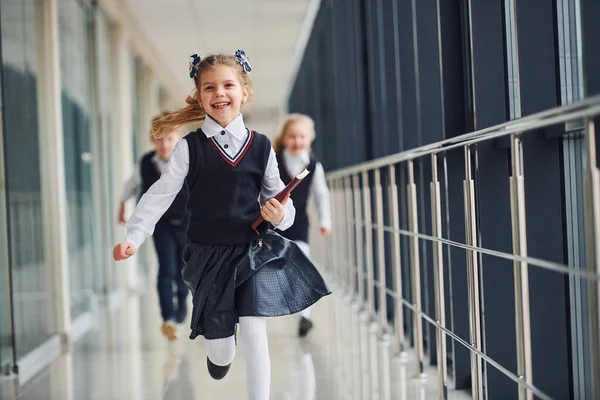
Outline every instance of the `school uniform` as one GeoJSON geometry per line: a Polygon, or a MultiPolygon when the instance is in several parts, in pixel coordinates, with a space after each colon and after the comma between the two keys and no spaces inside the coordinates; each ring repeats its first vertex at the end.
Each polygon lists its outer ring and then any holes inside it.
{"type": "Polygon", "coordinates": [[[285,203],[283,220],[277,224],[262,223],[259,237],[250,226],[260,214],[259,196],[262,204],[286,187],[280,178],[275,154],[267,137],[245,128],[241,114],[224,129],[208,116],[201,128],[187,135],[177,145],[159,181],[151,187],[139,203],[134,214],[129,220],[126,241],[137,247],[151,233],[154,224],[175,198],[185,183],[189,191],[187,207],[190,217],[187,235],[189,242],[182,256],[186,264],[182,277],[193,294],[193,306],[190,339],[201,335],[210,340],[232,337],[239,317],[267,317],[293,314],[305,309],[330,292],[325,282],[314,266],[297,245],[274,232],[271,228],[277,228],[283,231],[293,224],[295,212],[292,200],[285,203]]]}
{"type": "Polygon", "coordinates": [[[277,154],[277,160],[281,178],[284,184],[288,184],[292,179],[306,168],[311,172],[294,190],[290,196],[293,199],[296,210],[296,217],[294,223],[291,227],[284,231],[278,232],[283,236],[296,242],[308,255],[309,251],[308,245],[309,241],[309,221],[307,210],[310,198],[315,202],[318,214],[319,223],[321,228],[331,228],[331,223],[330,194],[326,182],[323,168],[321,164],[313,154],[308,152],[304,152],[298,156],[291,155],[287,150],[284,149],[277,154]]]}

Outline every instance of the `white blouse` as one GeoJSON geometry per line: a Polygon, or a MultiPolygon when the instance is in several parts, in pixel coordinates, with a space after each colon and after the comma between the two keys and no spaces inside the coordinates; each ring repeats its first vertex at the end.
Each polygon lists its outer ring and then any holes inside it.
{"type": "MultiPolygon", "coordinates": [[[[331,212],[330,193],[326,181],[324,171],[321,163],[317,162],[315,169],[312,173],[313,175],[309,191],[309,196],[314,200],[316,205],[321,228],[331,228],[332,223],[331,218],[331,212]]],[[[294,156],[284,149],[283,152],[283,159],[288,173],[295,176],[304,170],[310,161],[308,152],[304,152],[298,156],[294,156]]]]}

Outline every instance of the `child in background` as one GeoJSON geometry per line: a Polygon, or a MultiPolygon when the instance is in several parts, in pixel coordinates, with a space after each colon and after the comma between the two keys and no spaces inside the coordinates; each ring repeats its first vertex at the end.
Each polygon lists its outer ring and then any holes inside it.
{"type": "MultiPolygon", "coordinates": [[[[306,167],[311,172],[296,188],[291,194],[296,210],[296,217],[293,225],[285,231],[279,231],[281,235],[295,242],[308,257],[310,253],[310,248],[308,243],[309,221],[307,213],[307,207],[309,199],[314,199],[317,209],[321,235],[326,236],[331,233],[331,215],[330,194],[326,182],[323,168],[321,164],[311,152],[311,144],[315,137],[314,122],[309,116],[295,113],[288,116],[284,121],[280,131],[274,142],[274,147],[276,154],[281,178],[286,185],[306,167]]],[[[301,312],[298,333],[300,337],[305,337],[313,327],[313,323],[311,319],[311,312],[310,307],[301,312]]]]}
{"type": "MultiPolygon", "coordinates": [[[[173,202],[156,224],[153,235],[153,239],[159,263],[157,281],[157,285],[160,309],[163,322],[161,329],[162,333],[170,340],[177,340],[176,324],[183,323],[187,315],[187,305],[186,301],[189,290],[183,281],[182,272],[184,265],[181,255],[187,242],[186,234],[188,218],[186,209],[187,195],[187,188],[183,188],[177,195],[173,202]]],[[[160,177],[162,172],[170,158],[175,146],[181,138],[180,130],[174,129],[160,138],[149,135],[155,149],[143,155],[137,169],[124,186],[119,209],[118,221],[122,224],[126,224],[125,211],[125,202],[134,196],[143,195],[160,177]]],[[[152,120],[153,123],[170,113],[163,112],[152,120]]]]}

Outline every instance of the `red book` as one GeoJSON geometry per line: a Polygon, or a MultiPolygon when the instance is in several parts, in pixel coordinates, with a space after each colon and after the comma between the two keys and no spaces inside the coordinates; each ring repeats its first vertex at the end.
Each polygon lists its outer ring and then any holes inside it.
{"type": "MultiPolygon", "coordinates": [[[[295,177],[294,177],[286,187],[274,197],[277,201],[281,202],[285,196],[292,192],[298,185],[310,172],[309,170],[305,169],[295,177]]],[[[260,234],[257,229],[258,227],[264,220],[263,216],[259,216],[252,225],[252,227],[257,234],[260,234]]]]}

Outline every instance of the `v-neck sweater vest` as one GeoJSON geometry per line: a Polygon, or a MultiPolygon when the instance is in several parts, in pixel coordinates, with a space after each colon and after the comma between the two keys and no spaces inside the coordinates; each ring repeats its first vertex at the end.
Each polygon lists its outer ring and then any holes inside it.
{"type": "Polygon", "coordinates": [[[188,142],[189,154],[189,170],[186,180],[189,191],[188,210],[190,214],[188,237],[191,242],[210,245],[231,245],[251,242],[257,237],[251,226],[260,213],[260,207],[258,200],[271,149],[271,144],[267,136],[251,131],[248,139],[235,157],[230,157],[211,139],[207,138],[203,131],[199,129],[183,138],[188,142]]]}
{"type": "MultiPolygon", "coordinates": [[[[309,220],[307,212],[308,201],[314,172],[316,168],[317,159],[310,153],[309,163],[306,167],[311,173],[298,185],[290,195],[290,197],[293,201],[296,210],[296,214],[294,223],[291,227],[284,231],[276,231],[281,235],[293,241],[300,241],[308,243],[309,231],[309,220]]],[[[277,157],[278,165],[280,176],[284,184],[289,184],[294,177],[288,170],[282,152],[278,152],[277,157]]]]}

